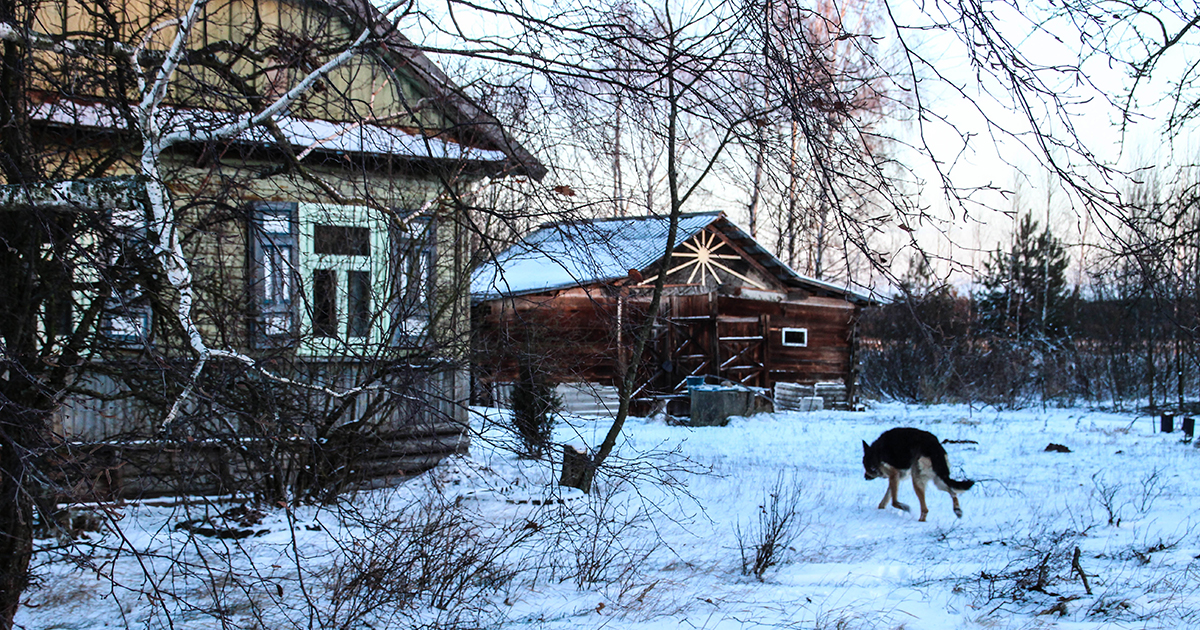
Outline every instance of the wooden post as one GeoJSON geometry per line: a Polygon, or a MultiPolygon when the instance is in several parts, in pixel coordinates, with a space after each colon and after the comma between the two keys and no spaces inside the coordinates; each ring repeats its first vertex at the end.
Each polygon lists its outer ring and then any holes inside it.
{"type": "Polygon", "coordinates": [[[760,317],[761,335],[762,335],[761,350],[761,356],[763,372],[760,386],[769,389],[773,387],[770,377],[770,314],[765,314],[760,317]]]}
{"type": "Polygon", "coordinates": [[[719,379],[722,377],[720,350],[720,319],[719,300],[715,290],[709,293],[709,298],[710,314],[712,321],[712,356],[711,373],[719,379]]]}
{"type": "Polygon", "coordinates": [[[862,306],[856,303],[850,324],[849,343],[849,366],[845,377],[846,391],[846,404],[853,410],[856,406],[858,394],[857,385],[859,370],[860,353],[859,344],[859,323],[862,311],[862,306]]]}
{"type": "Polygon", "coordinates": [[[560,485],[579,489],[586,493],[590,493],[590,487],[594,478],[595,468],[593,461],[586,451],[582,451],[570,445],[563,445],[563,451],[564,455],[560,485]]]}

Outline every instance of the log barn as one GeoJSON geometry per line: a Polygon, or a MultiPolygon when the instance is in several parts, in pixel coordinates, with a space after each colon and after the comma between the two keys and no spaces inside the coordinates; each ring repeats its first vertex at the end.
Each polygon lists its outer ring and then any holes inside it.
{"type": "Polygon", "coordinates": [[[620,369],[630,360],[636,328],[645,321],[655,280],[666,271],[665,290],[654,334],[646,348],[633,398],[635,413],[646,413],[658,403],[669,402],[671,413],[685,413],[688,377],[704,377],[709,384],[733,383],[776,390],[779,384],[797,384],[787,391],[834,392],[826,402],[842,405],[854,402],[857,371],[856,329],[862,309],[875,303],[869,296],[796,273],[720,212],[683,214],[679,222],[675,247],[666,266],[667,217],[611,218],[544,224],[475,272],[472,285],[474,394],[478,403],[500,403],[523,362],[553,381],[615,395],[620,369]]]}

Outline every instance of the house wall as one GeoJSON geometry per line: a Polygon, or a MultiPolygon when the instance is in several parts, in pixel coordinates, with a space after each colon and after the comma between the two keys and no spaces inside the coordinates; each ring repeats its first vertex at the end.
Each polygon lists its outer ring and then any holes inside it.
{"type": "MultiPolygon", "coordinates": [[[[774,303],[730,297],[719,297],[717,311],[728,316],[770,317],[770,352],[768,364],[772,382],[779,381],[809,384],[824,381],[844,381],[851,372],[853,324],[857,313],[854,305],[843,300],[813,296],[802,301],[774,303]],[[808,343],[807,347],[793,347],[782,345],[783,328],[803,328],[807,330],[808,343]]],[[[749,334],[750,329],[742,329],[749,334]]]]}
{"type": "MultiPolygon", "coordinates": [[[[213,342],[236,338],[242,348],[250,347],[247,326],[250,318],[229,318],[229,312],[251,312],[253,307],[246,292],[249,236],[245,207],[255,202],[288,202],[330,204],[330,196],[304,179],[286,175],[254,180],[252,173],[272,166],[268,163],[241,162],[221,168],[220,177],[214,176],[216,169],[197,169],[183,156],[169,165],[170,187],[185,224],[185,240],[198,284],[204,292],[198,314],[207,337],[213,342]],[[239,182],[236,190],[222,189],[219,183],[230,180],[239,182]],[[232,204],[242,208],[231,212],[221,204],[232,204]]],[[[435,204],[431,213],[410,220],[416,231],[424,220],[433,220],[435,230],[434,293],[428,344],[453,357],[462,358],[469,324],[465,314],[469,298],[463,288],[466,274],[460,267],[466,240],[458,237],[459,225],[442,205],[435,204]]],[[[372,227],[384,230],[402,214],[410,213],[443,192],[445,183],[433,174],[424,175],[366,170],[335,169],[327,166],[311,169],[345,199],[369,199],[396,212],[362,208],[372,227]]],[[[335,346],[297,347],[299,353],[312,356],[356,354],[371,349],[335,346]]],[[[301,301],[300,337],[310,337],[311,319],[303,311],[311,309],[311,279],[301,276],[302,291],[309,299],[301,301]]],[[[391,327],[385,295],[376,296],[374,307],[380,312],[373,327],[384,331],[391,327]]],[[[389,259],[386,252],[373,253],[373,271],[379,280],[387,280],[389,259]]],[[[311,229],[311,220],[301,216],[301,229],[311,229]]],[[[377,244],[387,242],[385,233],[377,244]]]]}
{"type": "MultiPolygon", "coordinates": [[[[210,68],[191,66],[179,72],[168,96],[168,103],[219,110],[240,101],[242,110],[247,89],[265,97],[278,96],[286,85],[318,66],[360,33],[319,2],[260,0],[210,0],[188,46],[194,51],[223,41],[267,54],[259,59],[246,54],[235,58],[230,68],[240,81],[236,82],[210,68]],[[221,94],[237,94],[226,102],[221,94]]],[[[371,116],[389,125],[436,130],[449,125],[445,112],[420,100],[430,95],[406,68],[387,63],[370,53],[357,57],[331,73],[326,81],[291,108],[294,116],[336,121],[357,121],[371,116]]],[[[167,50],[175,33],[175,28],[161,28],[152,33],[149,28],[185,14],[190,0],[112,0],[99,7],[91,0],[59,0],[35,4],[34,30],[56,37],[69,33],[76,39],[87,38],[136,46],[149,34],[148,49],[167,50]]],[[[79,84],[78,77],[94,76],[112,61],[89,56],[71,58],[47,51],[37,54],[34,88],[56,92],[66,85],[76,85],[73,95],[84,99],[95,85],[79,84]]],[[[233,57],[227,53],[214,55],[218,63],[233,57]]],[[[116,96],[110,93],[90,96],[116,96]]]]}
{"type": "MultiPolygon", "coordinates": [[[[274,418],[276,424],[263,426],[263,418],[228,414],[222,421],[202,422],[193,417],[214,414],[213,401],[198,396],[186,407],[180,427],[163,427],[161,410],[124,395],[124,387],[108,377],[93,374],[86,377],[88,387],[114,398],[77,396],[68,399],[55,415],[55,432],[65,439],[61,452],[73,484],[87,486],[87,496],[142,498],[179,493],[249,493],[268,476],[284,471],[291,476],[316,466],[311,440],[291,418],[274,418]]],[[[450,364],[392,378],[389,387],[403,396],[366,391],[350,400],[351,410],[319,451],[322,460],[346,461],[334,473],[339,484],[360,484],[422,472],[449,455],[465,452],[469,444],[458,415],[466,381],[463,371],[450,364]],[[349,442],[339,439],[352,422],[376,422],[367,435],[349,442]]],[[[308,370],[342,373],[338,386],[348,387],[361,378],[361,366],[309,363],[308,370]]],[[[313,409],[328,408],[337,401],[322,401],[314,394],[313,409]]]]}
{"type": "Polygon", "coordinates": [[[516,381],[520,361],[529,360],[539,371],[550,374],[558,382],[586,381],[613,384],[617,375],[615,363],[619,347],[617,330],[618,300],[603,289],[591,291],[582,288],[485,302],[475,307],[473,321],[475,327],[472,367],[486,390],[492,382],[506,383],[516,381]]]}

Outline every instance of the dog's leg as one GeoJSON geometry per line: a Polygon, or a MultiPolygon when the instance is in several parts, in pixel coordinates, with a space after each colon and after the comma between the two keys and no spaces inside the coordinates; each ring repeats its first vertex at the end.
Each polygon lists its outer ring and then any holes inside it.
{"type": "Polygon", "coordinates": [[[957,518],[962,518],[962,512],[957,495],[957,492],[952,488],[944,480],[939,477],[937,477],[935,472],[933,479],[935,486],[951,495],[953,506],[953,510],[957,518]]]}
{"type": "Polygon", "coordinates": [[[908,513],[911,509],[905,504],[898,501],[898,491],[900,476],[901,476],[898,470],[893,469],[888,471],[889,486],[888,490],[891,497],[891,505],[908,513]]]}
{"type": "Polygon", "coordinates": [[[891,496],[892,492],[891,481],[889,476],[889,481],[888,485],[885,489],[885,493],[878,506],[878,509],[884,509],[887,505],[891,496]]]}
{"type": "Polygon", "coordinates": [[[918,499],[920,507],[920,522],[925,522],[928,511],[925,495],[926,485],[927,480],[921,469],[917,466],[914,471],[912,477],[914,491],[918,499]]]}

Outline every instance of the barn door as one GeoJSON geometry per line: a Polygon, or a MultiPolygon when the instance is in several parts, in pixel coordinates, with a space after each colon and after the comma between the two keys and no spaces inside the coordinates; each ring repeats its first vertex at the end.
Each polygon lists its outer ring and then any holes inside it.
{"type": "Polygon", "coordinates": [[[769,315],[739,317],[716,315],[714,319],[715,339],[712,362],[716,366],[715,375],[747,386],[768,387],[767,361],[769,324],[769,315]]]}
{"type": "Polygon", "coordinates": [[[708,295],[693,296],[674,296],[662,352],[670,369],[666,370],[669,390],[680,392],[686,389],[686,376],[713,376],[752,386],[769,387],[768,359],[769,315],[737,316],[721,315],[717,309],[718,300],[708,295]]]}

